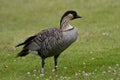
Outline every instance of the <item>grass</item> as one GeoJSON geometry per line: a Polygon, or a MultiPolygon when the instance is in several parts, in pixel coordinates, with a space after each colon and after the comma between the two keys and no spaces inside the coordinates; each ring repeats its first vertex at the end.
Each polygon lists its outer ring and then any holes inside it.
{"type": "Polygon", "coordinates": [[[67,1],[55,0],[57,1],[51,0],[52,1],[46,0],[42,1],[38,0],[0,0],[0,38],[1,36],[0,43],[0,80],[40,80],[38,79],[47,80],[101,80],[120,80],[120,21],[120,9],[119,11],[120,5],[120,0],[85,0],[65,0],[67,1]],[[43,77],[40,73],[41,65],[41,60],[39,56],[33,55],[31,54],[23,58],[15,58],[16,54],[22,49],[20,48],[16,49],[15,51],[13,47],[17,44],[23,41],[29,36],[35,34],[40,31],[47,28],[54,27],[58,27],[59,25],[59,21],[62,14],[67,10],[71,10],[71,9],[77,11],[79,15],[80,15],[84,18],[72,21],[71,20],[71,24],[75,26],[79,29],[79,37],[75,43],[73,44],[66,50],[60,55],[58,63],[59,65],[59,69],[57,73],[53,73],[52,70],[54,66],[53,63],[53,58],[50,58],[46,59],[45,71],[45,75],[43,77]]]}

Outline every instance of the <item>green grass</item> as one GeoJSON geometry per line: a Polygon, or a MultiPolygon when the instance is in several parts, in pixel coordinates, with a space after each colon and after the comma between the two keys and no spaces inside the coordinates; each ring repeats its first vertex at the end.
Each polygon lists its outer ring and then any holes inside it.
{"type": "Polygon", "coordinates": [[[38,0],[0,0],[0,38],[1,36],[0,43],[0,80],[55,80],[119,80],[120,78],[120,21],[120,0],[68,0],[64,1],[58,0],[46,0],[42,1],[38,0]],[[40,73],[41,67],[41,60],[39,56],[33,55],[31,54],[23,58],[15,58],[17,54],[21,49],[21,48],[14,50],[14,46],[23,41],[29,36],[35,34],[40,31],[47,28],[54,27],[59,27],[59,21],[62,15],[66,10],[74,10],[78,12],[78,14],[82,16],[84,18],[72,21],[71,20],[71,24],[75,26],[79,29],[79,37],[75,43],[73,44],[66,50],[60,55],[58,63],[59,69],[57,73],[53,73],[52,70],[54,66],[53,62],[53,58],[50,58],[46,59],[45,71],[45,75],[43,77],[40,73]]]}

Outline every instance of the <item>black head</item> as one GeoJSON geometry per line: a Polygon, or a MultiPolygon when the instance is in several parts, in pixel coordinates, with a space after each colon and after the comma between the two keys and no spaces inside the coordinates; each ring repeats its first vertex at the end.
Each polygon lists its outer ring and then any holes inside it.
{"type": "Polygon", "coordinates": [[[68,15],[71,14],[73,15],[73,18],[71,19],[82,18],[81,16],[77,15],[77,12],[72,10],[68,10],[70,11],[66,11],[62,17],[63,18],[68,15]]]}
{"type": "Polygon", "coordinates": [[[72,16],[71,20],[79,18],[83,18],[82,17],[78,15],[76,11],[72,10],[68,10],[70,11],[66,11],[63,15],[60,22],[62,21],[64,17],[68,16],[70,13],[72,16]]]}

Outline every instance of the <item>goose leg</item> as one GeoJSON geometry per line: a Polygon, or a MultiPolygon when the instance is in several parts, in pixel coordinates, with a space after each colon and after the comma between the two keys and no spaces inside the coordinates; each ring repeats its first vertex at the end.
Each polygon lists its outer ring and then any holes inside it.
{"type": "Polygon", "coordinates": [[[45,61],[44,60],[46,59],[42,58],[42,62],[41,65],[42,63],[42,68],[41,73],[44,74],[44,69],[45,61]]]}
{"type": "Polygon", "coordinates": [[[55,67],[54,68],[56,72],[58,67],[57,64],[57,60],[59,55],[55,56],[54,57],[54,63],[55,67]]]}

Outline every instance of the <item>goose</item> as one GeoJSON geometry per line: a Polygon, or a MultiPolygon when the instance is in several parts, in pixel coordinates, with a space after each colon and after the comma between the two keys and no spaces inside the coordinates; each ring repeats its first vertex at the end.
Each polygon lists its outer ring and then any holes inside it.
{"type": "Polygon", "coordinates": [[[36,34],[27,38],[24,42],[17,45],[16,47],[23,45],[23,47],[21,51],[17,54],[17,57],[22,57],[27,55],[31,51],[36,51],[41,58],[42,61],[41,62],[42,67],[41,72],[43,74],[44,74],[44,70],[45,60],[47,57],[52,57],[53,55],[54,59],[54,70],[57,71],[57,66],[58,68],[57,64],[58,58],[60,54],[74,42],[75,42],[78,36],[78,30],[77,28],[70,25],[69,22],[70,20],[79,19],[77,18],[82,18],[82,17],[78,15],[76,11],[72,10],[68,10],[70,11],[66,11],[63,15],[60,21],[60,27],[58,28],[51,28],[43,30],[36,34]]]}

